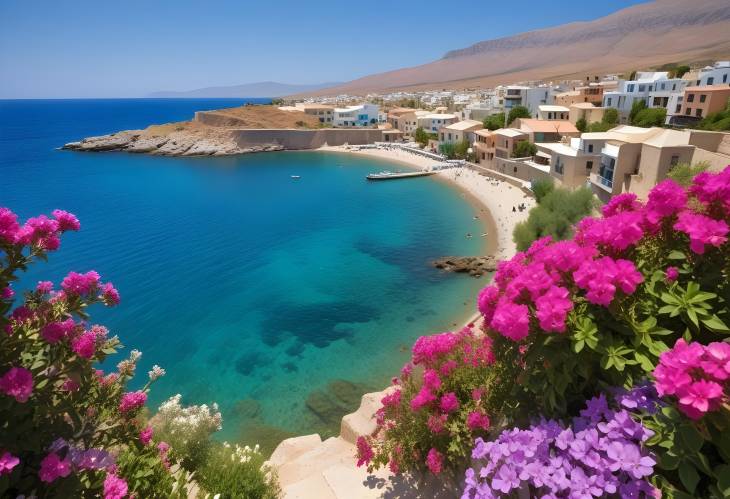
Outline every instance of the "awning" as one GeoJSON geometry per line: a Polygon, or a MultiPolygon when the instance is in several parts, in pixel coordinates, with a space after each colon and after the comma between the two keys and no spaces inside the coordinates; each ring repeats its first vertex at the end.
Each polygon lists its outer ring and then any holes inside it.
{"type": "Polygon", "coordinates": [[[551,159],[551,155],[542,151],[540,151],[538,150],[536,154],[536,155],[547,159],[551,159]]]}

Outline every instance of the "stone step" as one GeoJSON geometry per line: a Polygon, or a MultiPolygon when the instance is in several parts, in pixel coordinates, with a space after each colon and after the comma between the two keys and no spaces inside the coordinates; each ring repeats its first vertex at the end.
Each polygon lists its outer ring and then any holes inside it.
{"type": "Polygon", "coordinates": [[[303,479],[286,486],[282,486],[282,499],[338,499],[321,473],[315,473],[303,479]]]}
{"type": "Polygon", "coordinates": [[[387,394],[395,388],[391,387],[381,392],[369,393],[362,396],[360,407],[353,413],[346,415],[342,418],[340,437],[350,443],[355,444],[358,437],[372,435],[377,428],[374,416],[376,412],[381,406],[381,399],[387,394]]]}
{"type": "Polygon", "coordinates": [[[324,470],[322,474],[327,482],[330,488],[335,494],[338,499],[374,499],[382,497],[388,480],[388,473],[381,470],[375,474],[369,474],[365,468],[357,468],[354,461],[346,464],[336,464],[324,470]]]}
{"type": "Polygon", "coordinates": [[[303,436],[286,439],[281,442],[276,448],[269,459],[267,464],[271,466],[278,467],[286,463],[294,460],[301,455],[317,447],[322,444],[321,437],[317,434],[312,434],[303,436]]]}
{"type": "Polygon", "coordinates": [[[335,464],[342,463],[352,463],[354,466],[355,446],[337,437],[333,437],[326,440],[316,447],[277,467],[277,472],[280,484],[284,487],[295,483],[315,474],[320,474],[325,469],[335,464]]]}

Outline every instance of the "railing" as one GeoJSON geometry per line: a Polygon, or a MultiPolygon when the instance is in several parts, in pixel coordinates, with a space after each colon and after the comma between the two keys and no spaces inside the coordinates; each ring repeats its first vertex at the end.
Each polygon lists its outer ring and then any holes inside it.
{"type": "Polygon", "coordinates": [[[611,179],[606,178],[598,174],[592,174],[591,173],[590,178],[593,183],[601,185],[611,189],[613,188],[613,180],[611,179]]]}

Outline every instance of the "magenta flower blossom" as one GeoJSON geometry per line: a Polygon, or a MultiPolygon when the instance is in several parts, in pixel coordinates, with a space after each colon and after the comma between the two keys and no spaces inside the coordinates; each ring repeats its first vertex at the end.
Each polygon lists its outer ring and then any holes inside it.
{"type": "Polygon", "coordinates": [[[27,369],[20,367],[13,367],[0,378],[0,392],[15,398],[18,403],[26,403],[32,393],[33,385],[33,380],[32,373],[27,369]]]}
{"type": "Polygon", "coordinates": [[[702,202],[707,205],[717,205],[723,208],[726,213],[730,213],[730,165],[717,175],[709,172],[703,172],[695,177],[690,191],[702,202]]]}
{"type": "Polygon", "coordinates": [[[82,274],[75,272],[70,272],[63,280],[60,287],[68,294],[87,296],[98,288],[100,277],[98,273],[92,270],[84,274],[82,274]]]}
{"type": "Polygon", "coordinates": [[[17,221],[17,215],[7,208],[3,207],[0,207],[0,241],[4,241],[9,244],[16,244],[18,231],[20,230],[20,226],[17,221]]]}
{"type": "Polygon", "coordinates": [[[14,456],[7,451],[3,451],[5,452],[0,452],[0,476],[11,473],[13,469],[18,465],[20,461],[18,457],[14,456]]]}
{"type": "Polygon", "coordinates": [[[566,326],[566,318],[568,313],[573,307],[573,303],[569,298],[569,293],[567,289],[557,286],[553,287],[535,301],[537,308],[536,313],[540,326],[544,331],[553,332],[565,332],[566,326]]]}
{"type": "Polygon", "coordinates": [[[687,234],[690,240],[690,249],[697,254],[704,254],[706,245],[717,247],[722,246],[727,240],[728,231],[730,230],[726,222],[722,220],[716,220],[706,216],[688,211],[682,211],[678,217],[678,221],[674,224],[674,228],[687,234]]]}
{"type": "Polygon", "coordinates": [[[431,448],[428,453],[426,463],[430,471],[435,475],[437,475],[441,473],[443,465],[443,455],[439,451],[434,448],[431,448]]]}
{"type": "Polygon", "coordinates": [[[679,272],[677,268],[678,267],[670,266],[665,269],[665,279],[669,282],[673,282],[677,280],[679,276],[679,272]]]}
{"type": "Polygon", "coordinates": [[[683,388],[682,392],[679,396],[679,406],[680,410],[693,419],[698,419],[711,410],[715,410],[720,406],[723,396],[723,387],[715,381],[711,381],[700,379],[683,388]]]}
{"type": "Polygon", "coordinates": [[[487,286],[479,294],[477,302],[478,309],[485,319],[485,322],[490,322],[494,314],[499,296],[499,289],[495,286],[487,286]]]}
{"type": "Polygon", "coordinates": [[[459,403],[455,393],[449,392],[441,396],[439,408],[446,413],[450,413],[456,411],[459,407],[459,403]]]}
{"type": "Polygon", "coordinates": [[[58,223],[58,229],[60,232],[69,231],[76,231],[80,230],[80,225],[79,221],[76,216],[68,212],[61,210],[57,209],[52,212],[53,217],[55,218],[58,223]]]}
{"type": "Polygon", "coordinates": [[[503,299],[499,302],[490,326],[495,330],[504,336],[517,342],[528,336],[529,332],[529,310],[527,306],[522,304],[516,304],[503,299]]]}
{"type": "Polygon", "coordinates": [[[683,187],[671,179],[666,179],[655,186],[649,194],[646,206],[646,218],[649,223],[653,224],[657,224],[663,219],[675,214],[684,208],[687,202],[687,195],[683,187]]]}
{"type": "Polygon", "coordinates": [[[41,330],[41,335],[46,342],[54,344],[66,337],[73,331],[75,324],[73,319],[68,319],[62,322],[52,322],[45,325],[41,330]]]}
{"type": "Polygon", "coordinates": [[[0,290],[0,299],[9,300],[13,298],[15,294],[14,290],[12,289],[11,285],[9,285],[4,288],[0,290]]]}
{"type": "Polygon", "coordinates": [[[104,283],[101,288],[102,297],[105,303],[109,306],[114,306],[120,304],[120,294],[112,284],[113,283],[104,283]]]}
{"type": "Polygon", "coordinates": [[[46,294],[50,293],[53,289],[53,283],[50,281],[39,281],[36,287],[36,291],[42,294],[46,294]]]}
{"type": "Polygon", "coordinates": [[[41,468],[39,472],[40,479],[44,482],[51,483],[59,478],[68,476],[71,472],[71,462],[67,457],[62,459],[54,452],[47,454],[41,462],[41,468]]]}
{"type": "Polygon", "coordinates": [[[401,402],[401,397],[402,393],[400,389],[396,389],[389,393],[384,396],[381,400],[382,405],[385,407],[396,407],[400,406],[401,402]]]}
{"type": "Polygon", "coordinates": [[[489,417],[485,414],[479,411],[473,411],[468,414],[467,419],[467,425],[469,429],[473,431],[479,429],[484,430],[488,430],[490,426],[490,421],[489,417]]]}
{"type": "Polygon", "coordinates": [[[416,396],[412,398],[410,403],[412,411],[418,411],[423,407],[435,401],[437,397],[425,386],[420,389],[420,390],[416,396]]]}
{"type": "Polygon", "coordinates": [[[443,431],[448,418],[448,414],[433,414],[428,417],[427,426],[433,434],[438,434],[443,431]]]}
{"type": "Polygon", "coordinates": [[[91,359],[94,355],[96,351],[96,334],[92,331],[86,331],[72,341],[72,350],[80,357],[87,359],[91,359]]]}
{"type": "Polygon", "coordinates": [[[356,442],[357,451],[357,455],[358,459],[356,464],[357,468],[370,463],[374,456],[374,453],[372,448],[365,437],[359,436],[356,442]]]}
{"type": "Polygon", "coordinates": [[[146,426],[140,433],[139,438],[142,445],[147,446],[151,441],[153,434],[153,428],[150,426],[146,426]]]}
{"type": "Polygon", "coordinates": [[[58,222],[43,215],[28,219],[17,233],[16,241],[21,244],[26,245],[32,245],[44,250],[54,250],[58,248],[60,244],[60,240],[58,236],[59,230],[58,222]]]}
{"type": "Polygon", "coordinates": [[[612,197],[608,203],[602,207],[602,213],[604,217],[610,217],[619,213],[630,211],[637,211],[642,208],[642,204],[637,200],[637,196],[632,193],[622,193],[612,197]]]}
{"type": "Polygon", "coordinates": [[[112,473],[107,473],[104,483],[104,499],[122,499],[128,494],[128,486],[125,480],[112,473]]]}
{"type": "Polygon", "coordinates": [[[122,397],[119,407],[119,410],[123,415],[136,410],[145,404],[147,397],[146,393],[139,391],[125,393],[122,397]]]}
{"type": "Polygon", "coordinates": [[[432,390],[437,390],[441,387],[442,383],[437,371],[430,369],[425,369],[423,376],[423,384],[427,389],[432,390]]]}
{"type": "Polygon", "coordinates": [[[451,352],[455,346],[459,343],[459,336],[457,333],[447,332],[439,334],[419,337],[415,343],[412,350],[413,354],[413,362],[416,364],[429,364],[433,362],[437,359],[451,352]]]}

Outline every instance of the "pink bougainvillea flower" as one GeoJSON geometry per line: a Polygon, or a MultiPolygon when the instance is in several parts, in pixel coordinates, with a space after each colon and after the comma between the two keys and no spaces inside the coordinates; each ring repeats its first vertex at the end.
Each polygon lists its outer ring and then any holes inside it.
{"type": "Polygon", "coordinates": [[[67,231],[76,231],[80,230],[80,225],[79,221],[76,216],[68,212],[61,210],[57,209],[52,212],[53,217],[55,218],[58,223],[58,230],[62,232],[67,231]]]}
{"type": "Polygon", "coordinates": [[[602,213],[604,217],[609,217],[627,211],[637,211],[642,208],[642,204],[637,200],[637,196],[632,193],[622,193],[612,197],[608,203],[602,207],[602,213]]]}
{"type": "Polygon", "coordinates": [[[94,355],[96,351],[96,334],[92,331],[86,331],[72,341],[72,350],[80,357],[87,359],[91,359],[94,355]]]}
{"type": "Polygon", "coordinates": [[[7,451],[3,451],[5,452],[0,452],[0,476],[11,473],[13,469],[19,464],[20,460],[18,457],[14,456],[7,451]]]}
{"type": "Polygon", "coordinates": [[[451,392],[448,392],[441,397],[439,406],[441,410],[446,413],[450,413],[456,411],[459,407],[459,403],[455,393],[451,392]]]}
{"type": "Polygon", "coordinates": [[[119,406],[119,411],[124,414],[128,413],[137,409],[144,405],[146,401],[147,397],[146,393],[139,391],[125,393],[122,397],[119,406]]]}
{"type": "Polygon", "coordinates": [[[54,452],[50,452],[41,462],[41,467],[39,472],[40,480],[47,483],[51,483],[59,478],[68,476],[71,472],[71,462],[67,457],[62,459],[54,452]]]}
{"type": "Polygon", "coordinates": [[[495,311],[500,292],[496,286],[487,286],[479,294],[477,302],[478,309],[483,316],[486,323],[491,321],[495,311]]]}
{"type": "Polygon", "coordinates": [[[410,404],[412,411],[417,411],[426,405],[430,404],[436,400],[436,396],[425,386],[420,389],[420,390],[416,396],[411,400],[410,404]]]}
{"type": "Polygon", "coordinates": [[[15,294],[15,293],[11,286],[9,285],[4,288],[0,290],[0,299],[9,300],[13,298],[15,294]]]}
{"type": "Polygon", "coordinates": [[[718,204],[725,210],[726,214],[730,212],[730,165],[717,175],[709,172],[703,172],[695,176],[692,187],[690,189],[693,194],[702,202],[708,205],[718,204]]]}
{"type": "Polygon", "coordinates": [[[529,310],[527,306],[523,304],[516,304],[503,298],[498,304],[493,318],[490,325],[492,328],[504,336],[515,341],[520,341],[529,335],[529,310]]]}
{"type": "Polygon", "coordinates": [[[366,438],[362,436],[359,436],[356,442],[357,451],[357,455],[358,459],[356,464],[358,468],[359,467],[369,464],[374,457],[374,453],[372,448],[366,438]]]}
{"type": "Polygon", "coordinates": [[[33,380],[32,373],[27,369],[20,367],[13,367],[0,378],[0,391],[7,395],[15,398],[17,402],[24,403],[28,400],[32,392],[33,386],[33,380]]]}
{"type": "Polygon", "coordinates": [[[479,429],[485,430],[489,429],[490,425],[490,421],[489,417],[485,414],[479,411],[473,411],[468,414],[467,419],[467,425],[470,430],[474,430],[479,429]]]}
{"type": "Polygon", "coordinates": [[[687,195],[684,188],[672,179],[666,179],[655,186],[649,194],[646,206],[646,219],[651,224],[658,224],[663,219],[675,214],[684,208],[687,202],[687,195]]]}
{"type": "Polygon", "coordinates": [[[140,432],[139,438],[141,443],[145,446],[149,445],[151,441],[153,434],[153,429],[151,426],[147,426],[142,430],[140,432]]]}
{"type": "Polygon", "coordinates": [[[430,471],[435,475],[437,475],[441,473],[443,465],[443,455],[434,448],[431,448],[428,453],[426,463],[430,471]]]}
{"type": "Polygon", "coordinates": [[[66,293],[85,296],[96,290],[99,284],[100,278],[99,274],[93,270],[82,274],[75,272],[71,272],[61,281],[61,287],[66,293]]]}
{"type": "Polygon", "coordinates": [[[678,267],[670,266],[665,269],[665,279],[669,282],[673,282],[677,280],[679,276],[679,272],[677,268],[678,267]]]}
{"type": "Polygon", "coordinates": [[[52,322],[45,325],[41,330],[41,335],[45,341],[52,344],[56,343],[67,336],[73,331],[75,324],[72,318],[61,322],[52,322]]]}
{"type": "Polygon", "coordinates": [[[549,290],[536,300],[536,315],[539,321],[540,326],[544,331],[553,332],[565,332],[566,326],[566,318],[568,313],[573,307],[573,303],[570,299],[568,290],[558,286],[554,286],[549,290]]]}
{"type": "Polygon", "coordinates": [[[36,291],[42,294],[46,294],[50,293],[53,289],[53,283],[50,281],[39,281],[36,287],[36,291]]]}
{"type": "Polygon", "coordinates": [[[439,376],[438,372],[433,369],[425,369],[423,376],[423,382],[424,386],[430,390],[438,390],[441,386],[442,382],[439,376]]]}
{"type": "Polygon", "coordinates": [[[101,289],[102,297],[105,303],[109,306],[114,306],[120,304],[120,294],[112,284],[108,282],[103,284],[101,289]]]}
{"type": "Polygon", "coordinates": [[[441,433],[444,429],[448,416],[447,414],[433,414],[428,417],[427,426],[433,434],[437,434],[441,433]]]}
{"type": "Polygon", "coordinates": [[[17,215],[7,208],[4,207],[0,207],[0,241],[4,241],[9,244],[17,244],[17,236],[20,229],[20,226],[17,221],[17,215]]]}
{"type": "Polygon", "coordinates": [[[104,483],[104,499],[122,499],[128,494],[128,486],[125,480],[112,473],[107,473],[104,483]]]}
{"type": "Polygon", "coordinates": [[[688,211],[682,211],[678,217],[678,221],[674,224],[674,228],[679,231],[686,233],[689,237],[690,241],[690,249],[695,253],[700,254],[704,254],[707,245],[718,247],[722,246],[727,240],[727,234],[730,229],[725,221],[713,219],[704,215],[688,211]]]}

